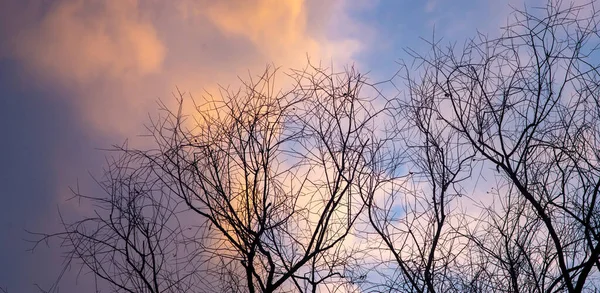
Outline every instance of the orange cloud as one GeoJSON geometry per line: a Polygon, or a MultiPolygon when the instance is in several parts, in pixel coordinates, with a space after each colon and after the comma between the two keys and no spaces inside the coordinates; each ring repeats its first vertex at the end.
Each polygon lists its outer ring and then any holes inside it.
{"type": "Polygon", "coordinates": [[[290,49],[299,53],[298,51],[311,52],[318,50],[318,43],[306,33],[306,12],[304,0],[296,0],[283,1],[277,0],[264,0],[262,1],[246,1],[239,3],[228,1],[217,2],[204,11],[206,16],[210,18],[225,34],[242,36],[248,39],[267,56],[280,57],[290,53],[290,49]]]}
{"type": "MultiPolygon", "coordinates": [[[[0,45],[0,58],[14,58],[25,70],[24,86],[40,86],[51,85],[51,90],[59,89],[58,93],[51,94],[48,98],[61,98],[77,110],[82,126],[91,136],[102,135],[114,139],[99,147],[107,147],[128,137],[132,145],[144,144],[135,136],[143,133],[148,113],[157,114],[156,100],[160,98],[168,105],[176,102],[170,95],[178,88],[197,97],[207,90],[218,98],[218,84],[235,87],[239,82],[238,77],[247,78],[249,72],[254,76],[263,73],[266,64],[273,64],[285,70],[305,65],[307,53],[315,63],[322,60],[327,64],[332,60],[340,67],[351,60],[353,55],[361,48],[361,40],[345,37],[329,39],[330,22],[335,18],[350,21],[341,0],[324,1],[312,0],[186,0],[158,1],[114,0],[99,1],[81,0],[30,1],[25,4],[16,0],[11,6],[10,13],[0,10],[0,22],[7,25],[0,28],[0,33],[8,36],[6,44],[0,45]]],[[[78,168],[57,158],[57,186],[69,186],[74,182],[66,170],[78,168]]],[[[286,82],[283,73],[277,84],[286,82]]],[[[58,194],[70,194],[61,190],[58,194]]],[[[63,199],[56,199],[63,205],[63,199]]]]}
{"type": "Polygon", "coordinates": [[[334,61],[342,63],[350,61],[353,55],[362,48],[360,41],[351,39],[329,40],[326,36],[326,31],[330,25],[330,21],[337,14],[343,15],[345,11],[336,11],[343,8],[341,1],[271,0],[237,0],[215,1],[198,1],[188,0],[181,3],[180,10],[186,18],[208,20],[228,40],[237,38],[248,41],[252,46],[248,49],[255,51],[264,64],[272,62],[287,67],[298,67],[305,64],[307,55],[314,60],[334,61]],[[318,14],[312,16],[310,12],[320,10],[318,14]]]}
{"type": "Polygon", "coordinates": [[[96,130],[127,137],[140,133],[148,112],[156,112],[156,99],[172,102],[171,94],[177,85],[182,91],[201,95],[206,88],[216,95],[217,84],[238,84],[238,76],[247,77],[249,71],[254,75],[262,73],[266,65],[272,63],[285,69],[301,67],[306,63],[307,53],[313,61],[333,62],[340,65],[349,61],[361,47],[360,40],[344,38],[334,41],[326,38],[331,14],[343,15],[342,2],[336,0],[325,3],[297,0],[175,0],[171,2],[124,0],[90,1],[85,0],[57,1],[47,4],[50,9],[37,9],[42,17],[15,34],[11,55],[22,63],[25,69],[39,80],[56,85],[66,92],[63,96],[80,109],[82,119],[96,130]],[[317,16],[310,12],[319,11],[317,16]]]}
{"type": "Polygon", "coordinates": [[[16,40],[17,46],[15,54],[33,70],[44,75],[51,75],[60,82],[73,82],[86,84],[98,78],[121,78],[159,72],[166,52],[165,48],[159,39],[152,24],[141,18],[137,11],[137,0],[96,2],[92,3],[80,0],[61,2],[54,7],[36,28],[23,31],[16,40]]]}

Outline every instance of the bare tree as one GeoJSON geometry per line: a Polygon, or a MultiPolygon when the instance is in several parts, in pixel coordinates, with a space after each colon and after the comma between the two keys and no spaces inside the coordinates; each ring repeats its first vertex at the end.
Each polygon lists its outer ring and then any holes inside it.
{"type": "Polygon", "coordinates": [[[106,196],[94,197],[76,194],[79,198],[91,201],[96,207],[95,216],[64,225],[65,232],[43,236],[42,240],[60,237],[71,261],[81,261],[84,268],[113,285],[115,291],[140,292],[316,292],[335,291],[349,282],[345,269],[353,261],[353,247],[344,243],[363,207],[362,201],[352,199],[367,179],[366,155],[377,142],[373,139],[376,128],[375,118],[380,114],[371,100],[360,93],[366,79],[351,68],[341,73],[310,66],[303,70],[291,72],[288,77],[292,82],[291,90],[283,91],[275,88],[276,70],[268,69],[256,79],[249,78],[237,93],[224,89],[219,99],[208,95],[193,103],[192,114],[186,114],[184,93],[178,93],[179,107],[175,112],[162,104],[163,117],[154,120],[148,128],[154,147],[149,149],[130,148],[126,145],[117,148],[118,158],[110,163],[102,183],[106,196]]]}
{"type": "Polygon", "coordinates": [[[422,178],[417,187],[405,180],[401,189],[389,194],[403,199],[383,207],[369,204],[373,225],[394,257],[398,278],[388,281],[390,291],[445,292],[449,291],[492,292],[581,292],[587,290],[600,290],[600,228],[599,224],[600,166],[600,95],[598,15],[593,2],[579,6],[558,1],[532,11],[517,11],[501,37],[490,39],[483,35],[468,42],[462,50],[452,46],[445,48],[434,40],[429,56],[411,52],[417,61],[417,74],[407,74],[405,78],[409,96],[400,102],[398,113],[405,116],[409,127],[398,130],[417,134],[398,142],[411,153],[407,165],[413,175],[422,178]],[[476,188],[473,197],[452,198],[475,186],[480,181],[497,182],[489,192],[495,200],[481,203],[477,197],[481,190],[476,188]],[[380,215],[388,215],[395,204],[399,204],[405,215],[395,220],[380,215]],[[456,209],[464,204],[480,206],[481,213],[456,209]],[[480,174],[467,181],[478,170],[480,174]],[[457,220],[448,220],[453,213],[457,220]]]}
{"type": "Polygon", "coordinates": [[[52,234],[32,233],[39,237],[34,247],[43,242],[58,238],[65,251],[65,265],[56,283],[48,289],[39,289],[45,292],[59,292],[59,283],[64,272],[74,266],[80,268],[80,273],[89,270],[97,281],[97,291],[102,287],[103,281],[108,282],[117,292],[185,292],[209,287],[211,276],[199,274],[205,269],[208,258],[203,249],[204,241],[189,243],[189,234],[184,232],[194,226],[179,221],[179,213],[184,211],[181,204],[176,201],[169,187],[157,177],[156,167],[148,161],[126,152],[127,144],[119,147],[123,152],[118,156],[110,157],[102,180],[97,182],[104,194],[89,196],[74,190],[74,199],[91,203],[95,210],[85,218],[70,222],[61,216],[64,231],[52,234]]]}
{"type": "Polygon", "coordinates": [[[98,182],[105,194],[90,196],[75,192],[75,197],[93,204],[95,214],[76,221],[63,220],[64,232],[39,235],[38,242],[59,238],[67,253],[65,269],[76,264],[121,292],[407,292],[600,292],[600,53],[599,16],[592,2],[580,6],[557,1],[533,10],[516,10],[500,37],[490,38],[482,34],[466,43],[463,48],[441,46],[435,38],[427,55],[410,51],[417,67],[402,66],[402,77],[407,93],[389,100],[352,67],[340,73],[310,65],[287,74],[287,87],[276,84],[277,71],[269,68],[262,75],[244,80],[238,92],[223,88],[219,96],[206,95],[196,100],[178,91],[178,108],[161,105],[161,116],[152,120],[148,129],[151,148],[116,147],[103,179],[98,182]]]}

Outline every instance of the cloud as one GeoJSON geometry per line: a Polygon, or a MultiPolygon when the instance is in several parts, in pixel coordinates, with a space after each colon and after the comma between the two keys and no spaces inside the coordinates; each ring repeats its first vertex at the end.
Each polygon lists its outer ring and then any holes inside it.
{"type": "Polygon", "coordinates": [[[19,61],[27,73],[43,84],[48,84],[63,91],[61,95],[80,109],[82,120],[96,130],[127,136],[138,134],[147,114],[156,110],[155,102],[159,97],[169,102],[176,86],[185,92],[200,94],[205,88],[215,93],[218,85],[236,84],[239,76],[246,77],[249,70],[253,75],[260,74],[268,63],[285,68],[296,68],[306,64],[307,54],[314,61],[332,61],[336,64],[350,62],[355,54],[365,48],[360,39],[351,37],[337,27],[332,31],[333,19],[347,19],[344,1],[328,1],[325,5],[318,1],[288,0],[237,0],[219,1],[197,0],[177,0],[172,2],[127,0],[93,1],[75,0],[71,1],[56,1],[49,4],[27,4],[36,19],[21,29],[12,32],[9,56],[19,61]]]}
{"type": "Polygon", "coordinates": [[[254,45],[269,56],[282,56],[282,49],[293,48],[303,43],[303,47],[310,52],[319,45],[312,39],[305,34],[306,22],[306,12],[303,7],[304,3],[300,0],[283,1],[273,0],[247,1],[240,3],[229,1],[215,2],[205,10],[207,12],[206,16],[212,20],[225,34],[242,36],[251,40],[254,45]]]}
{"type": "MultiPolygon", "coordinates": [[[[254,76],[261,74],[267,64],[281,65],[283,71],[305,65],[308,55],[314,63],[323,60],[326,64],[332,61],[339,69],[363,48],[362,39],[354,38],[339,25],[339,21],[350,21],[344,1],[330,1],[323,5],[318,1],[241,0],[217,1],[176,0],[167,5],[160,1],[88,1],[78,0],[74,1],[58,1],[43,5],[28,3],[28,23],[20,29],[10,32],[11,45],[7,56],[17,61],[28,75],[38,81],[35,85],[50,93],[41,99],[57,100],[75,110],[78,116],[73,121],[90,137],[106,137],[103,148],[121,142],[125,138],[132,138],[131,145],[137,145],[135,136],[143,133],[148,113],[154,115],[157,111],[156,100],[160,98],[169,106],[176,102],[170,95],[177,89],[198,96],[208,91],[218,97],[218,85],[239,84],[238,75],[245,79],[249,72],[254,76]]],[[[66,188],[74,184],[81,162],[65,160],[55,159],[54,174],[57,188],[54,200],[64,206],[64,198],[70,195],[66,188]]],[[[68,205],[71,213],[79,212],[77,207],[68,205]]],[[[14,2],[14,8],[24,8],[14,2]]],[[[282,82],[286,77],[280,73],[282,82]]]]}
{"type": "Polygon", "coordinates": [[[140,76],[160,71],[165,54],[165,47],[158,38],[154,26],[140,16],[137,10],[138,5],[136,0],[99,2],[91,3],[80,0],[60,2],[49,11],[37,27],[25,30],[18,35],[16,42],[17,46],[15,54],[26,66],[42,75],[52,75],[58,82],[83,84],[87,85],[97,78],[110,78],[114,79],[140,76]]]}

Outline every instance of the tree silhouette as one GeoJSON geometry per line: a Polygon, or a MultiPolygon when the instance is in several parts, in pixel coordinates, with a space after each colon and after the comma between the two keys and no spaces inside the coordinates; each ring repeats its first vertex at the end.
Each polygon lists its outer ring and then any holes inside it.
{"type": "Polygon", "coordinates": [[[68,258],[81,260],[84,266],[119,290],[134,292],[272,292],[333,290],[347,282],[345,267],[352,262],[353,249],[343,243],[363,208],[362,200],[351,200],[368,177],[366,156],[378,142],[374,138],[376,119],[380,113],[370,99],[360,95],[361,88],[368,85],[353,68],[338,74],[309,65],[305,70],[291,72],[288,76],[293,82],[290,90],[277,92],[274,87],[276,70],[268,69],[256,79],[246,80],[239,92],[224,91],[218,99],[208,95],[194,103],[192,114],[185,115],[184,95],[179,93],[179,108],[175,112],[162,105],[163,116],[152,122],[149,128],[154,147],[149,149],[134,149],[125,145],[114,149],[120,156],[109,165],[102,185],[107,196],[93,197],[76,194],[98,205],[96,216],[65,225],[65,232],[42,237],[60,237],[69,251],[68,258]]]}
{"type": "Polygon", "coordinates": [[[560,2],[549,2],[546,7],[531,11],[514,11],[513,21],[499,38],[490,39],[483,34],[467,43],[463,49],[442,46],[434,39],[429,55],[410,51],[418,66],[413,69],[406,68],[404,80],[408,88],[407,96],[398,100],[397,114],[405,121],[397,131],[405,134],[397,143],[410,155],[406,165],[414,175],[403,181],[402,187],[389,192],[390,203],[384,206],[368,202],[372,225],[393,255],[392,263],[397,273],[383,275],[391,291],[437,292],[578,292],[599,290],[600,264],[599,211],[600,175],[600,106],[598,15],[593,3],[567,6],[560,2]],[[389,213],[394,204],[401,204],[405,216],[394,220],[389,213]],[[483,201],[477,182],[487,182],[487,201],[483,201]]]}
{"type": "Polygon", "coordinates": [[[94,204],[94,215],[72,222],[63,220],[64,230],[53,234],[36,234],[38,243],[59,237],[66,252],[66,268],[77,263],[120,292],[600,292],[600,39],[595,2],[579,5],[551,1],[541,8],[514,11],[501,36],[493,39],[481,34],[460,48],[454,45],[444,47],[434,38],[427,53],[410,51],[413,66],[404,65],[392,80],[405,83],[393,97],[381,95],[383,84],[371,84],[352,67],[341,73],[309,64],[305,69],[288,72],[286,86],[276,84],[277,70],[269,68],[260,76],[243,80],[238,92],[223,88],[219,97],[208,95],[195,99],[178,92],[178,109],[162,104],[159,118],[152,119],[147,131],[151,142],[148,148],[116,147],[102,180],[98,181],[105,194],[90,196],[75,191],[76,197],[94,204]]]}

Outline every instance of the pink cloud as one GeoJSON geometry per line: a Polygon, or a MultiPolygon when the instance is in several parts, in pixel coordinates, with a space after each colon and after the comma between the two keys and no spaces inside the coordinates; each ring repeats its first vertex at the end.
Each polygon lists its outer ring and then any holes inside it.
{"type": "Polygon", "coordinates": [[[248,71],[258,75],[270,63],[287,68],[305,65],[307,54],[313,60],[333,61],[337,64],[351,61],[354,54],[363,48],[361,40],[345,37],[332,41],[327,38],[331,19],[322,15],[345,14],[344,1],[330,1],[325,5],[312,1],[238,0],[232,1],[180,0],[171,2],[126,0],[94,1],[54,1],[45,9],[34,9],[42,18],[33,25],[29,24],[18,32],[8,54],[21,62],[28,73],[37,79],[64,89],[66,98],[81,110],[82,119],[96,130],[126,136],[140,133],[148,112],[154,112],[158,97],[171,102],[171,94],[177,85],[182,91],[200,94],[205,89],[215,92],[218,84],[236,84],[239,76],[247,76],[248,71]]]}

